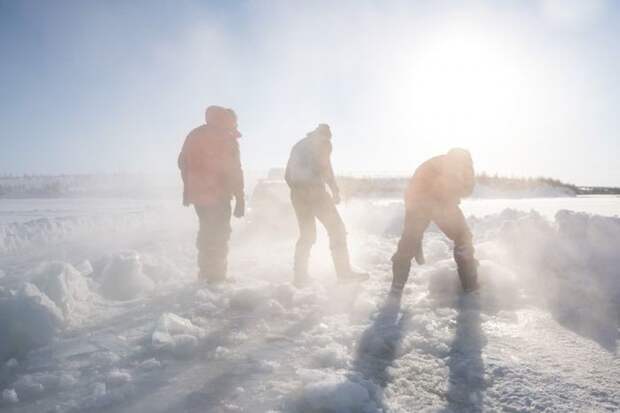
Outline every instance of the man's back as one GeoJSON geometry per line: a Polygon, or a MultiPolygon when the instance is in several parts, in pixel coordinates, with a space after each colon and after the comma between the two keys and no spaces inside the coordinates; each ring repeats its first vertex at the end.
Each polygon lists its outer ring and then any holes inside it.
{"type": "Polygon", "coordinates": [[[239,148],[237,139],[227,134],[225,130],[208,125],[203,125],[191,131],[187,137],[179,158],[179,166],[182,172],[189,204],[207,204],[220,199],[230,199],[237,189],[241,173],[239,157],[239,148]]]}
{"type": "Polygon", "coordinates": [[[409,183],[406,193],[406,202],[408,207],[416,202],[422,200],[430,200],[442,202],[458,203],[460,199],[470,195],[473,189],[474,183],[473,165],[468,151],[461,150],[452,150],[447,154],[436,156],[422,163],[416,170],[409,183]]]}
{"type": "Polygon", "coordinates": [[[330,172],[325,170],[331,168],[329,159],[331,152],[331,144],[329,140],[319,139],[315,136],[310,134],[295,144],[292,149],[286,168],[285,179],[289,186],[307,186],[320,185],[325,184],[330,172]]]}

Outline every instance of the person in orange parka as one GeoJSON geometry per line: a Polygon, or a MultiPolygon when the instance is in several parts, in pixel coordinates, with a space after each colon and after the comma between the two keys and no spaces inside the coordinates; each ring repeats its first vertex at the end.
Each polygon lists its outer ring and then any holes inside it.
{"type": "Polygon", "coordinates": [[[411,261],[415,257],[417,264],[423,264],[422,240],[424,232],[432,220],[446,236],[454,242],[454,258],[457,264],[457,270],[463,289],[468,292],[478,289],[477,274],[478,261],[474,258],[474,250],[471,233],[459,205],[461,199],[471,195],[475,184],[472,158],[468,150],[455,148],[445,154],[434,157],[421,164],[416,170],[408,185],[405,196],[406,215],[403,233],[396,252],[392,258],[393,270],[392,294],[400,295],[409,276],[411,261]]]}
{"type": "Polygon", "coordinates": [[[234,110],[216,106],[209,106],[206,111],[206,124],[200,126],[190,132],[185,141],[178,159],[178,163],[184,185],[183,198],[183,205],[188,206],[193,204],[199,219],[199,229],[197,239],[199,277],[212,284],[226,280],[228,247],[231,230],[231,199],[235,198],[234,217],[241,218],[245,212],[244,183],[238,140],[241,136],[237,128],[237,118],[234,110]]]}

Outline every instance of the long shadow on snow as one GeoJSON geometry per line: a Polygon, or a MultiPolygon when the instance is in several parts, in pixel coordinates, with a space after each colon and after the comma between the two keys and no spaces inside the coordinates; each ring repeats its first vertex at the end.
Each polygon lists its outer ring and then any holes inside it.
{"type": "MultiPolygon", "coordinates": [[[[266,384],[270,381],[264,378],[272,373],[256,362],[260,359],[278,361],[282,369],[287,369],[286,360],[290,357],[296,357],[290,352],[297,348],[295,341],[290,338],[310,329],[321,320],[314,314],[310,314],[301,320],[291,325],[279,335],[269,338],[264,338],[254,345],[247,345],[242,348],[235,349],[235,351],[247,355],[238,360],[221,363],[221,374],[217,374],[210,378],[205,378],[200,390],[190,392],[175,405],[169,407],[168,411],[199,412],[203,413],[218,412],[222,411],[222,404],[226,402],[233,402],[243,406],[250,406],[255,411],[265,411],[278,406],[269,406],[275,401],[252,399],[252,393],[244,390],[239,393],[238,389],[250,386],[257,383],[266,384]],[[251,361],[248,360],[247,354],[251,355],[251,361]]],[[[291,370],[285,374],[294,374],[291,370]]],[[[283,375],[282,370],[278,374],[283,375]]]]}
{"type": "Polygon", "coordinates": [[[481,412],[483,408],[483,392],[485,388],[484,375],[484,365],[481,354],[482,349],[486,343],[481,326],[480,311],[480,298],[478,294],[464,294],[459,297],[457,307],[458,312],[455,336],[449,356],[448,364],[449,372],[449,384],[446,396],[448,403],[443,412],[481,412]]]}
{"type": "MultiPolygon", "coordinates": [[[[280,407],[287,411],[308,412],[308,407],[304,405],[303,399],[289,398],[283,400],[277,399],[272,400],[253,397],[252,388],[258,385],[268,385],[273,380],[294,375],[294,368],[288,364],[292,358],[308,356],[304,354],[299,354],[300,347],[294,338],[305,332],[309,331],[320,322],[322,315],[310,311],[303,319],[290,325],[283,331],[275,336],[265,337],[258,341],[235,349],[237,353],[247,355],[237,360],[229,361],[221,365],[220,373],[204,379],[200,389],[189,394],[166,411],[200,412],[220,412],[224,403],[228,402],[243,407],[248,407],[255,411],[265,411],[280,407]],[[279,365],[276,372],[269,371],[269,366],[261,366],[258,360],[267,360],[276,361],[279,365]],[[240,386],[244,391],[239,391],[240,386]]],[[[328,292],[330,299],[328,305],[322,309],[321,314],[347,313],[351,310],[360,291],[360,286],[355,284],[343,284],[328,292]]]]}
{"type": "MultiPolygon", "coordinates": [[[[248,406],[254,411],[264,411],[278,407],[276,404],[286,403],[285,411],[308,411],[301,405],[304,401],[292,400],[281,401],[253,398],[252,388],[258,385],[265,385],[275,378],[294,374],[293,368],[287,362],[292,358],[299,357],[299,348],[294,338],[305,332],[310,331],[321,319],[321,315],[311,312],[302,319],[290,325],[279,334],[261,338],[255,342],[250,341],[245,345],[235,348],[235,353],[246,355],[238,359],[219,362],[220,366],[214,366],[214,362],[210,360],[211,371],[221,372],[208,377],[201,377],[202,384],[199,390],[192,391],[172,405],[167,407],[165,411],[202,412],[200,413],[221,412],[224,403],[229,402],[242,406],[248,406]],[[268,365],[261,365],[260,360],[276,361],[280,366],[275,376],[268,365]]],[[[320,312],[326,314],[349,312],[360,290],[360,286],[355,284],[343,284],[328,292],[330,304],[320,312]]]]}
{"type": "Polygon", "coordinates": [[[358,346],[356,357],[353,363],[353,371],[357,372],[378,387],[372,397],[378,406],[383,406],[383,396],[381,391],[390,381],[390,377],[387,371],[396,358],[398,349],[403,336],[405,316],[399,317],[401,305],[401,298],[388,295],[381,306],[377,315],[373,322],[362,334],[358,346]]]}

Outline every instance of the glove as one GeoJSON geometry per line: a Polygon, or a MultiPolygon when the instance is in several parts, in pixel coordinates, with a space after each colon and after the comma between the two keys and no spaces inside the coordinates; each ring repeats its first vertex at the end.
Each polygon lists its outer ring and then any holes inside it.
{"type": "Polygon", "coordinates": [[[244,216],[245,212],[245,199],[242,197],[238,197],[235,202],[235,206],[233,214],[236,218],[240,218],[244,216]]]}
{"type": "Polygon", "coordinates": [[[341,202],[341,198],[339,192],[336,192],[332,194],[332,198],[335,205],[337,205],[341,202]]]}

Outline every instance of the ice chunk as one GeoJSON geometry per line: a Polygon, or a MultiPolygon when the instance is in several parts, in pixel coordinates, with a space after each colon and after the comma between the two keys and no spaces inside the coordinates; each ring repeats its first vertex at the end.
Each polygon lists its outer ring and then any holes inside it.
{"type": "Polygon", "coordinates": [[[38,266],[35,270],[31,272],[32,282],[54,302],[62,311],[65,317],[69,319],[78,302],[86,300],[90,294],[86,281],[80,272],[71,265],[63,262],[47,262],[38,266]]]}
{"type": "Polygon", "coordinates": [[[221,346],[217,346],[215,350],[212,355],[212,358],[216,360],[225,360],[230,357],[231,353],[232,354],[231,350],[225,347],[221,346]]]}
{"type": "Polygon", "coordinates": [[[3,402],[7,403],[11,403],[14,404],[19,402],[19,399],[17,393],[14,389],[4,389],[2,393],[2,398],[3,402]]]}
{"type": "Polygon", "coordinates": [[[26,400],[39,398],[46,394],[54,392],[60,389],[67,389],[75,386],[77,380],[73,375],[66,373],[58,373],[38,372],[40,373],[27,374],[22,376],[14,383],[14,387],[23,401],[26,400]]]}
{"type": "Polygon", "coordinates": [[[107,374],[106,381],[106,385],[111,387],[118,386],[128,383],[132,381],[132,377],[130,373],[126,370],[114,369],[107,374]]]}
{"type": "Polygon", "coordinates": [[[101,284],[101,292],[104,297],[114,300],[131,300],[146,292],[150,291],[154,286],[153,281],[143,273],[141,260],[139,255],[135,252],[131,251],[117,254],[109,261],[103,270],[101,284]]]}
{"type": "Polygon", "coordinates": [[[56,334],[64,325],[65,320],[61,311],[52,300],[51,300],[34,285],[26,282],[17,293],[6,293],[0,296],[0,344],[0,362],[12,356],[22,354],[29,350],[49,343],[56,334]]]}
{"type": "Polygon", "coordinates": [[[157,368],[161,367],[161,362],[158,360],[154,358],[150,358],[140,363],[139,368],[146,371],[151,370],[157,369],[157,368]]]}
{"type": "Polygon", "coordinates": [[[165,313],[160,317],[152,334],[151,342],[153,347],[158,350],[169,351],[175,355],[180,356],[187,356],[192,355],[199,343],[199,339],[203,338],[205,333],[203,329],[194,325],[190,320],[186,319],[172,313],[165,313]]]}
{"type": "Polygon", "coordinates": [[[84,260],[75,266],[76,270],[78,270],[82,275],[87,276],[88,276],[94,273],[94,269],[90,261],[88,260],[84,260]]]}
{"type": "Polygon", "coordinates": [[[305,385],[303,391],[303,401],[307,410],[316,411],[351,413],[358,412],[368,412],[373,410],[369,392],[365,387],[358,383],[352,381],[343,375],[339,374],[331,374],[319,380],[305,385]]]}

